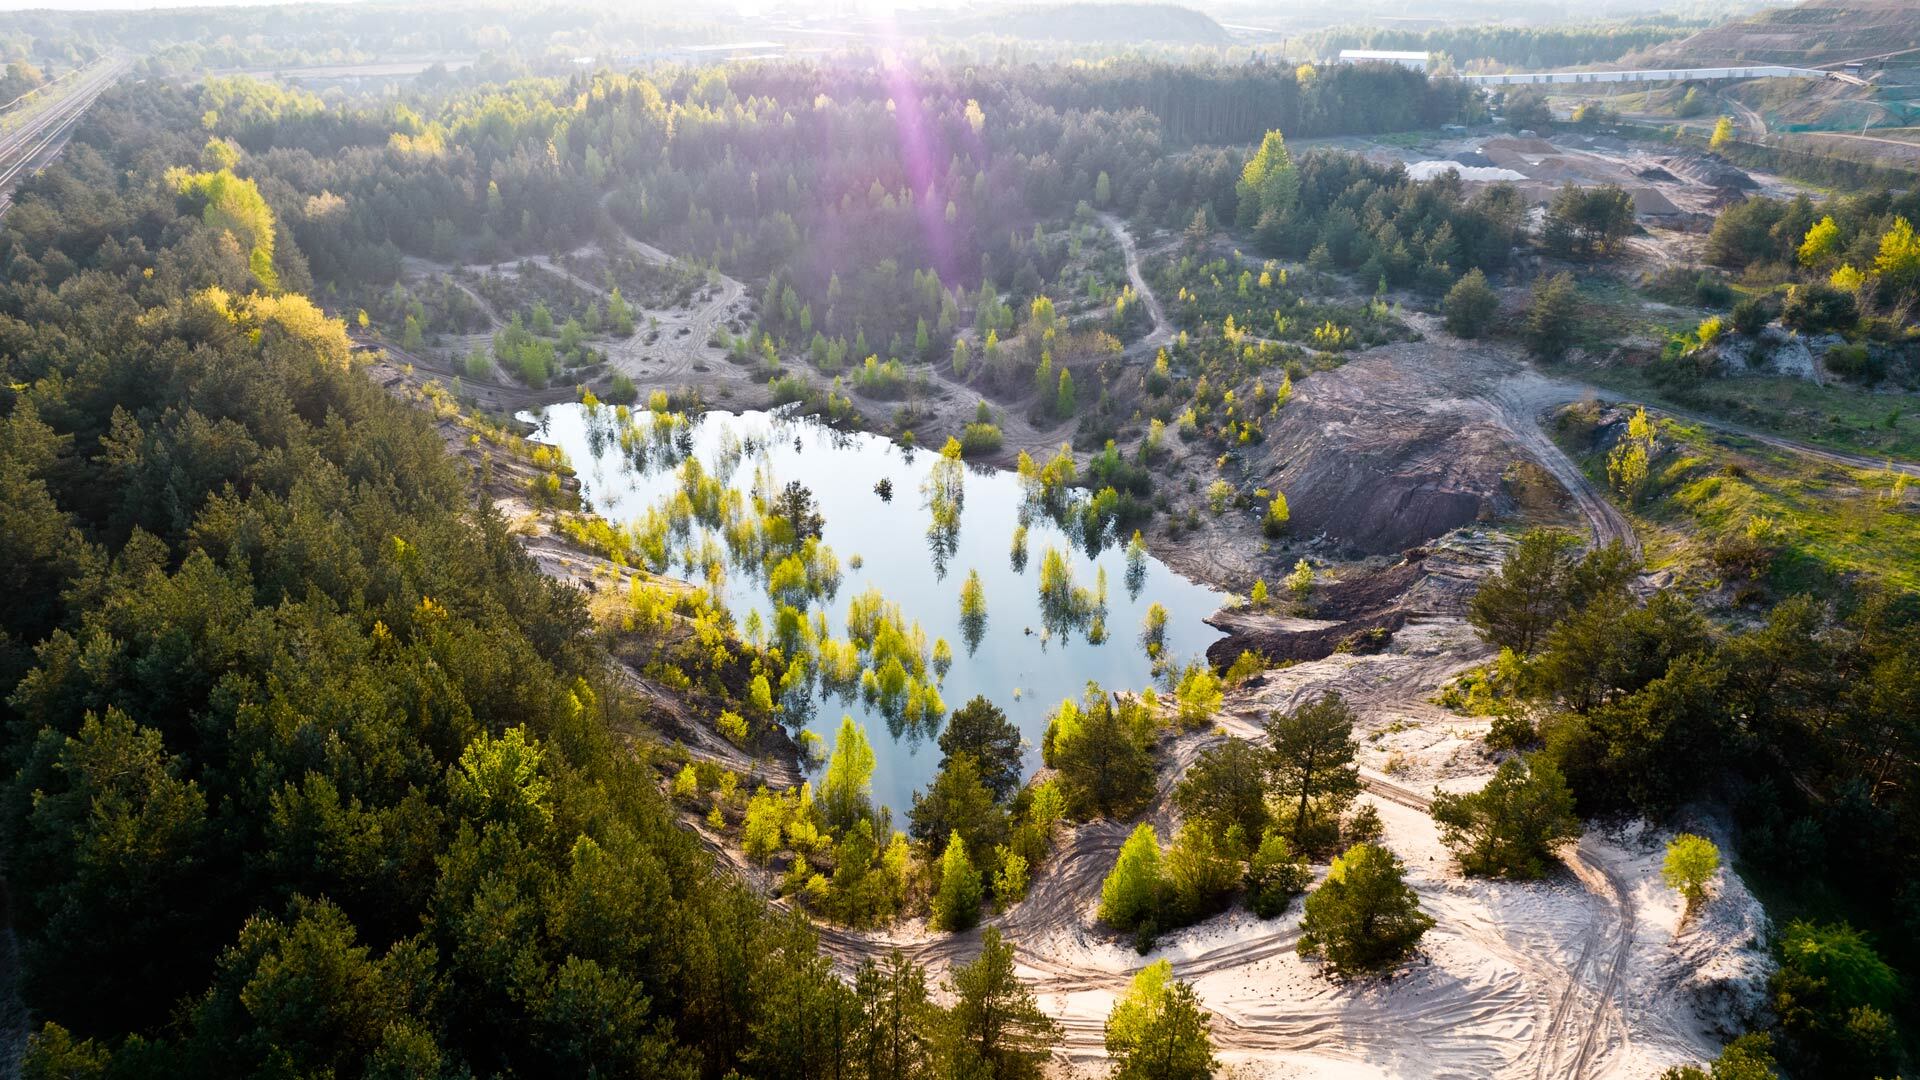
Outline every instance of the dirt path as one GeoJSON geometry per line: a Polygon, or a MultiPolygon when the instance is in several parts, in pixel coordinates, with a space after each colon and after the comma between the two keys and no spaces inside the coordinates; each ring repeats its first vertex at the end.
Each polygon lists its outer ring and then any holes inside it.
{"type": "Polygon", "coordinates": [[[1770,131],[1763,115],[1737,99],[1724,94],[1722,99],[1743,118],[1742,119],[1750,128],[1749,137],[1757,141],[1763,141],[1770,131]]]}
{"type": "MultiPolygon", "coordinates": [[[[709,344],[717,331],[734,316],[747,293],[744,283],[710,269],[708,293],[695,308],[639,313],[643,318],[634,335],[608,349],[609,365],[633,378],[642,389],[675,389],[706,380],[723,384],[722,397],[730,393],[759,398],[766,396],[759,383],[727,359],[724,351],[709,344]]],[[[635,252],[653,265],[665,266],[677,261],[669,254],[630,235],[617,221],[613,222],[620,238],[635,252]]],[[[594,294],[606,298],[610,293],[597,284],[588,282],[551,260],[541,260],[541,265],[594,294]]]]}
{"type": "Polygon", "coordinates": [[[1654,410],[1746,438],[1783,450],[1842,466],[1867,471],[1889,469],[1920,479],[1920,462],[1902,461],[1890,457],[1878,458],[1821,448],[1781,436],[1759,431],[1714,417],[1656,403],[1654,410]]]}
{"type": "Polygon", "coordinates": [[[1149,356],[1172,342],[1174,335],[1161,302],[1144,278],[1136,245],[1124,223],[1115,215],[1103,212],[1099,216],[1106,227],[1119,243],[1124,255],[1126,271],[1132,287],[1147,307],[1153,326],[1152,330],[1128,350],[1149,356]]]}
{"type": "Polygon", "coordinates": [[[1478,396],[1490,409],[1495,420],[1539,465],[1548,470],[1568,493],[1587,522],[1596,545],[1619,541],[1638,558],[1642,553],[1640,542],[1625,515],[1601,492],[1597,490],[1574,461],[1548,437],[1539,420],[1548,409],[1590,396],[1591,389],[1550,379],[1528,368],[1495,382],[1478,396]]]}

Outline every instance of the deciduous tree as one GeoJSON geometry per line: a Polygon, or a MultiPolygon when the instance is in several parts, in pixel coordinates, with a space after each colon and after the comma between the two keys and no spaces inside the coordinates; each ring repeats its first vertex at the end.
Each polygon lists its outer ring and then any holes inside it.
{"type": "Polygon", "coordinates": [[[1170,963],[1163,959],[1141,970],[1133,979],[1126,995],[1117,1001],[1106,1022],[1105,1040],[1115,1080],[1204,1080],[1214,1075],[1217,1066],[1210,1040],[1210,1016],[1200,1003],[1190,984],[1173,980],[1170,963]]]}

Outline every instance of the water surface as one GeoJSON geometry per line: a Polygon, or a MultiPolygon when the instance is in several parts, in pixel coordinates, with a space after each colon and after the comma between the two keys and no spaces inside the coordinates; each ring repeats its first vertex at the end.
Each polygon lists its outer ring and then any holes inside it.
{"type": "MultiPolygon", "coordinates": [[[[1168,610],[1165,650],[1177,660],[1198,657],[1222,634],[1201,621],[1226,601],[1225,594],[1183,578],[1149,555],[1130,578],[1125,544],[1111,542],[1091,557],[1080,540],[1029,505],[1017,474],[967,466],[957,531],[929,536],[932,513],[921,490],[940,455],[867,433],[841,433],[814,421],[759,412],[711,412],[693,420],[670,448],[657,443],[643,461],[622,449],[608,408],[563,403],[522,417],[541,425],[534,438],[564,449],[581,481],[584,500],[593,511],[615,522],[633,520],[677,491],[676,463],[687,452],[744,491],[764,462],[778,486],[797,479],[812,489],[825,522],[822,539],[839,557],[843,576],[838,592],[818,604],[834,636],[844,636],[850,599],[873,585],[925,630],[929,648],[937,637],[948,641],[955,660],[938,688],[949,712],[982,693],[1006,712],[1028,740],[1027,766],[1037,768],[1047,713],[1065,697],[1079,697],[1090,679],[1109,689],[1141,689],[1153,683],[1153,667],[1140,641],[1148,605],[1156,601],[1168,610]],[[1077,585],[1092,591],[1102,569],[1107,583],[1104,643],[1090,642],[1085,625],[1049,628],[1039,591],[1040,565],[1049,546],[1066,553],[1077,585]],[[980,572],[988,617],[972,649],[962,626],[959,593],[970,569],[980,572]],[[1024,522],[1028,526],[1026,559],[1018,566],[1012,554],[1014,531],[1024,522]],[[890,502],[874,491],[882,479],[892,482],[890,502]]],[[[843,714],[862,724],[877,756],[875,801],[892,807],[901,828],[914,791],[927,784],[939,765],[938,731],[900,726],[859,697],[821,697],[804,725],[831,745],[843,714]]],[[[770,627],[774,610],[761,577],[732,567],[721,596],[739,626],[756,610],[770,627]]]]}

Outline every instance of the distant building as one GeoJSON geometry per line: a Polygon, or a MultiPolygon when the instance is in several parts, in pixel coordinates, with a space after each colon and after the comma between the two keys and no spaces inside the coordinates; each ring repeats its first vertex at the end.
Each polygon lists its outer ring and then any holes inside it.
{"type": "Polygon", "coordinates": [[[1362,49],[1347,49],[1340,52],[1338,61],[1345,64],[1379,62],[1392,63],[1418,71],[1426,71],[1430,64],[1430,55],[1425,52],[1371,50],[1362,49]]]}
{"type": "Polygon", "coordinates": [[[670,57],[685,62],[700,64],[738,60],[778,58],[784,55],[786,48],[784,43],[766,40],[755,40],[703,45],[685,45],[667,50],[670,57]]]}

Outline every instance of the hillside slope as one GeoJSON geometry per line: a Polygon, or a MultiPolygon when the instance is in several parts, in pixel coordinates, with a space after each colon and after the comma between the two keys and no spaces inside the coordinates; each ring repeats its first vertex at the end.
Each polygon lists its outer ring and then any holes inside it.
{"type": "Polygon", "coordinates": [[[1908,0],[1811,0],[1798,6],[1764,11],[1716,26],[1644,54],[1653,62],[1702,64],[1741,62],[1823,65],[1920,47],[1920,7],[1908,0]]]}

